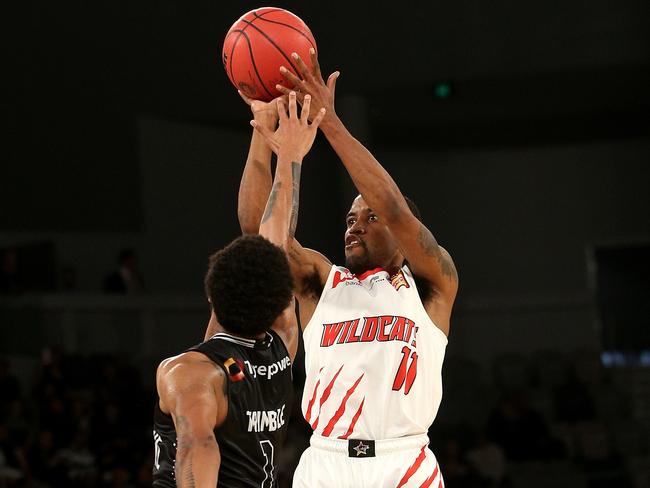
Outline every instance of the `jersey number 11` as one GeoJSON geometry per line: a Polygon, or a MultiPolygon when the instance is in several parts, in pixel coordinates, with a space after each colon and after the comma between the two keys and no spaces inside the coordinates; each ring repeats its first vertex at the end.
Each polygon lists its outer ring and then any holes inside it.
{"type": "Polygon", "coordinates": [[[416,351],[412,351],[407,345],[402,348],[402,358],[395,377],[392,390],[399,391],[404,385],[404,394],[408,396],[417,374],[417,362],[418,356],[416,351]],[[410,365],[408,364],[410,357],[410,365]]]}

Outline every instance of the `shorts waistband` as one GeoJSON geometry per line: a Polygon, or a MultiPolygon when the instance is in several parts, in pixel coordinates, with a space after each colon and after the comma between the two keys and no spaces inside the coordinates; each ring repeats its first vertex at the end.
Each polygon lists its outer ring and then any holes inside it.
{"type": "Polygon", "coordinates": [[[333,439],[313,434],[310,439],[310,444],[312,447],[342,454],[348,457],[350,447],[355,445],[358,441],[362,443],[372,442],[374,446],[374,454],[378,456],[399,451],[421,448],[429,444],[429,439],[427,434],[423,434],[391,439],[377,440],[372,441],[357,439],[350,439],[346,440],[338,439],[333,439]]]}

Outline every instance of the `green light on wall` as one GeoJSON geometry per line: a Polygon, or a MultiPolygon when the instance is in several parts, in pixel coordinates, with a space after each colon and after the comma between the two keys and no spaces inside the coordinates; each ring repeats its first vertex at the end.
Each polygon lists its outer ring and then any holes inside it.
{"type": "Polygon", "coordinates": [[[452,94],[452,85],[448,82],[440,82],[434,84],[434,94],[435,98],[440,99],[448,99],[452,94]]]}

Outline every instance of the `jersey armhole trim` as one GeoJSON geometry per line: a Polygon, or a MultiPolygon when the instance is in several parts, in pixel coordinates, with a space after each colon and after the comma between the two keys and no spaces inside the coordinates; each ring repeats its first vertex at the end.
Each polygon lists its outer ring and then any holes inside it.
{"type": "Polygon", "coordinates": [[[339,270],[339,266],[332,264],[328,275],[323,287],[323,290],[321,294],[311,317],[309,321],[305,326],[302,331],[303,335],[303,341],[306,332],[311,329],[309,326],[313,320],[317,315],[320,306],[323,301],[325,296],[328,291],[333,279],[334,272],[339,270]]]}
{"type": "Polygon", "coordinates": [[[430,317],[423,304],[419,294],[415,278],[413,274],[408,265],[404,265],[403,269],[407,271],[406,275],[410,281],[418,297],[418,302],[422,312],[429,321],[431,325],[435,328],[438,333],[438,337],[444,344],[446,347],[448,344],[448,336],[437,325],[430,317]]]}

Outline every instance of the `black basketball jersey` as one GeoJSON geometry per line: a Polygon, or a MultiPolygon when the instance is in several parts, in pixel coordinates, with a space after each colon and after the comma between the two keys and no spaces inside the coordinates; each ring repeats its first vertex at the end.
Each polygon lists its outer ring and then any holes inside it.
{"type": "MultiPolygon", "coordinates": [[[[290,357],[284,344],[277,334],[271,330],[264,340],[250,340],[224,333],[217,333],[207,341],[188,350],[202,352],[211,360],[223,368],[228,379],[228,412],[225,421],[214,430],[221,454],[221,461],[217,487],[234,487],[269,488],[277,486],[275,467],[278,451],[285,439],[293,394],[290,357]]],[[[176,434],[171,416],[161,412],[157,401],[154,413],[154,435],[155,453],[153,475],[153,487],[175,488],[175,476],[176,434]]]]}

